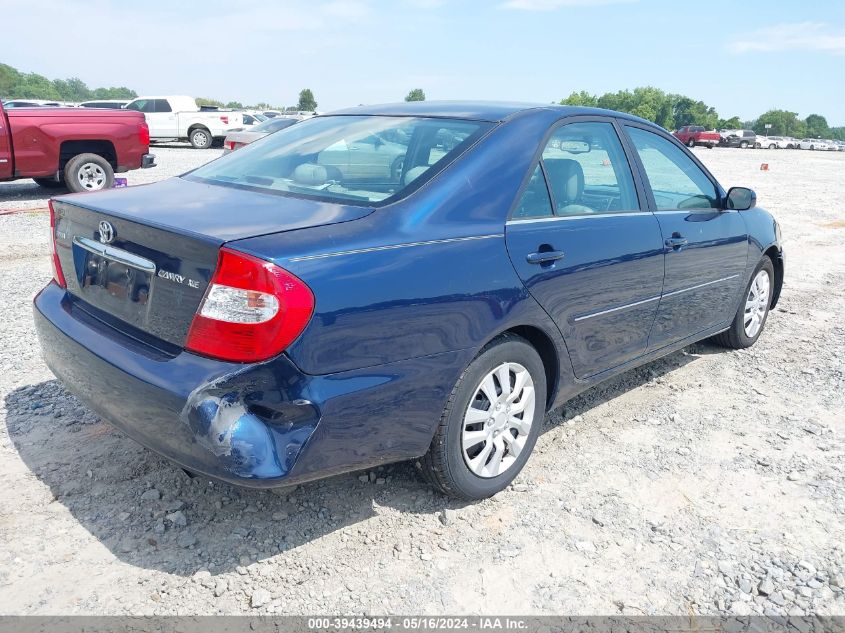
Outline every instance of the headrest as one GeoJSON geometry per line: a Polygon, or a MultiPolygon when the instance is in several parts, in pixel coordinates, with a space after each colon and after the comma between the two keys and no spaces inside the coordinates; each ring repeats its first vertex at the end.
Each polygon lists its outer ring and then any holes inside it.
{"type": "Polygon", "coordinates": [[[293,174],[293,180],[299,184],[308,185],[321,185],[327,183],[327,170],[323,166],[311,163],[303,163],[296,167],[293,174]]]}
{"type": "Polygon", "coordinates": [[[582,167],[578,161],[570,159],[544,159],[544,164],[546,168],[550,182],[550,186],[553,192],[556,204],[560,206],[578,201],[583,193],[584,185],[584,175],[582,167]]]}

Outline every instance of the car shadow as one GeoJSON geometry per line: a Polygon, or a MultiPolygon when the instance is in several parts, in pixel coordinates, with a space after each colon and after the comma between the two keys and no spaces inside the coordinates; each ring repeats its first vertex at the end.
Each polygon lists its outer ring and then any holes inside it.
{"type": "MultiPolygon", "coordinates": [[[[7,432],[23,462],[51,491],[54,503],[61,504],[75,519],[119,559],[135,566],[186,576],[207,569],[213,574],[228,572],[283,553],[340,530],[342,539],[368,542],[375,538],[361,524],[385,509],[398,513],[432,515],[469,505],[439,495],[420,479],[412,462],[399,463],[297,486],[272,490],[245,489],[189,475],[175,465],[134,442],[93,414],[54,380],[12,390],[5,398],[7,432]]],[[[709,347],[700,344],[621,375],[583,393],[546,416],[545,430],[689,363],[709,347]]],[[[392,546],[372,540],[375,547],[392,546]]]]}

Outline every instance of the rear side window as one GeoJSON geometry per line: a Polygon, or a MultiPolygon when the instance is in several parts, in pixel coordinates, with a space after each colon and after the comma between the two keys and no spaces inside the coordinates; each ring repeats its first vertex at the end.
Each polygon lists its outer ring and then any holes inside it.
{"type": "Polygon", "coordinates": [[[670,141],[657,134],[638,128],[625,126],[627,131],[635,147],[645,170],[658,210],[692,209],[701,208],[719,208],[719,200],[716,188],[707,176],[683,150],[670,141]]]}
{"type": "Polygon", "coordinates": [[[196,170],[186,177],[214,183],[275,193],[288,194],[354,204],[377,205],[396,200],[412,183],[419,184],[444,168],[480,137],[493,124],[468,120],[413,117],[363,116],[321,116],[302,121],[196,170]]]}
{"type": "Polygon", "coordinates": [[[169,103],[166,99],[155,99],[154,102],[155,112],[172,112],[172,109],[169,103]]]}
{"type": "Polygon", "coordinates": [[[543,152],[542,158],[556,215],[571,215],[633,211],[640,210],[631,171],[620,141],[612,124],[605,122],[584,122],[564,125],[553,134],[543,152]]]}
{"type": "Polygon", "coordinates": [[[512,215],[513,219],[522,219],[548,217],[553,215],[553,210],[549,194],[544,175],[538,162],[535,168],[512,215]]]}

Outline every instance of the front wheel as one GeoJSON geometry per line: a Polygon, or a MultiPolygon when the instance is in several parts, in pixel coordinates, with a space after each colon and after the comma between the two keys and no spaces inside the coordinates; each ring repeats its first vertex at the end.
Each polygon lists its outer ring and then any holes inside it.
{"type": "Polygon", "coordinates": [[[695,146],[695,140],[691,138],[690,138],[687,143],[687,146],[691,148],[694,148],[695,146]]]}
{"type": "Polygon", "coordinates": [[[749,144],[748,142],[744,141],[742,141],[739,146],[741,149],[745,149],[748,148],[749,144]]]}
{"type": "Polygon", "coordinates": [[[101,156],[89,152],[75,156],[69,160],[64,169],[64,179],[67,186],[73,193],[97,191],[114,187],[114,172],[109,162],[101,156]]]}
{"type": "Polygon", "coordinates": [[[775,144],[769,144],[768,147],[768,149],[772,150],[777,148],[777,145],[775,144]]]}
{"type": "Polygon", "coordinates": [[[458,380],[447,403],[428,452],[417,464],[428,481],[445,494],[467,500],[476,500],[492,496],[509,485],[525,465],[540,433],[546,405],[546,376],[543,364],[537,352],[526,340],[514,335],[505,335],[488,344],[470,364],[458,380]]]}
{"type": "Polygon", "coordinates": [[[196,128],[189,134],[189,140],[192,146],[197,149],[206,149],[211,147],[213,142],[213,138],[210,132],[204,128],[196,128]]]}
{"type": "Polygon", "coordinates": [[[763,330],[770,309],[774,276],[774,270],[772,262],[768,256],[764,256],[758,265],[746,289],[744,302],[740,306],[729,329],[713,337],[713,341],[725,347],[735,349],[741,349],[749,347],[756,342],[763,330]]]}

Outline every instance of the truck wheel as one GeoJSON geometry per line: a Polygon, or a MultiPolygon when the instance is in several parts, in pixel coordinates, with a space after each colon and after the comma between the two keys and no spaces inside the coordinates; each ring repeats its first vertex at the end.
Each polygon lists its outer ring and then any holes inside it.
{"type": "Polygon", "coordinates": [[[96,191],[113,187],[114,183],[114,172],[109,162],[99,155],[90,153],[84,153],[73,157],[66,165],[64,171],[65,185],[74,193],[92,191],[96,191]]]}
{"type": "Polygon", "coordinates": [[[54,178],[34,178],[33,180],[40,186],[44,188],[51,189],[55,189],[65,187],[65,183],[63,181],[57,180],[54,178]]]}
{"type": "Polygon", "coordinates": [[[715,146],[715,144],[711,143],[710,142],[707,146],[708,149],[713,149],[715,146]]]}
{"type": "Polygon", "coordinates": [[[695,147],[695,140],[692,138],[690,138],[687,143],[687,146],[691,148],[695,147]]]}
{"type": "Polygon", "coordinates": [[[196,128],[190,133],[189,140],[192,146],[197,149],[207,149],[211,147],[213,142],[213,138],[210,132],[204,128],[196,128]]]}

